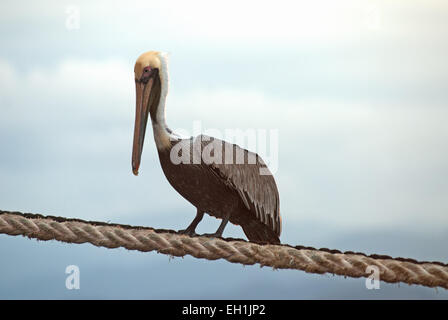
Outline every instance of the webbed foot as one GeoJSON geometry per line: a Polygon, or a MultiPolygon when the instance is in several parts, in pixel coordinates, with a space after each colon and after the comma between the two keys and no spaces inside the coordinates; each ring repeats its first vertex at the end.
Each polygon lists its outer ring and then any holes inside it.
{"type": "Polygon", "coordinates": [[[183,234],[190,236],[195,236],[197,235],[195,231],[187,228],[187,229],[178,230],[178,233],[183,234]]]}
{"type": "Polygon", "coordinates": [[[203,236],[211,238],[221,238],[222,236],[222,231],[221,233],[217,232],[213,233],[207,233],[200,235],[203,236]]]}

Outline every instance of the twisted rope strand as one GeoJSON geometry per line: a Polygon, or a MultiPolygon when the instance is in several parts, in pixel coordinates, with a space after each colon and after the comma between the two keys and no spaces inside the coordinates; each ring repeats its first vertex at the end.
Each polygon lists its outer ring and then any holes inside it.
{"type": "Polygon", "coordinates": [[[90,243],[96,246],[110,248],[123,247],[130,250],[136,250],[145,252],[154,251],[168,255],[181,257],[188,255],[198,258],[211,260],[224,259],[230,262],[246,265],[260,264],[260,266],[268,266],[278,269],[295,269],[318,274],[329,273],[357,278],[362,277],[367,277],[371,274],[366,272],[366,268],[373,265],[378,267],[381,281],[392,283],[401,282],[448,289],[448,265],[440,262],[420,262],[412,259],[392,258],[388,256],[374,255],[368,256],[362,253],[348,252],[341,252],[337,250],[321,249],[298,246],[261,244],[237,239],[212,238],[201,236],[192,237],[177,233],[171,230],[158,230],[153,228],[114,224],[31,214],[4,211],[0,211],[0,233],[16,236],[21,235],[42,240],[56,240],[69,243],[90,243]]]}

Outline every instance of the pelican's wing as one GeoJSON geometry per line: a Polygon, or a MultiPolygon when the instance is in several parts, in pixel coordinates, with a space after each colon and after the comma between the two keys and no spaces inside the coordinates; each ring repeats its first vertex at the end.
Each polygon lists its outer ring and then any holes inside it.
{"type": "Polygon", "coordinates": [[[199,138],[202,143],[194,143],[196,152],[201,152],[203,163],[228,186],[237,192],[249,211],[253,212],[258,220],[269,227],[278,237],[281,232],[281,220],[279,206],[279,193],[273,176],[261,158],[256,154],[240,147],[238,145],[229,143],[222,140],[203,135],[199,135],[194,141],[197,142],[199,138]],[[241,154],[244,161],[237,162],[239,156],[241,161],[241,154]],[[201,145],[201,151],[197,148],[201,145]]]}

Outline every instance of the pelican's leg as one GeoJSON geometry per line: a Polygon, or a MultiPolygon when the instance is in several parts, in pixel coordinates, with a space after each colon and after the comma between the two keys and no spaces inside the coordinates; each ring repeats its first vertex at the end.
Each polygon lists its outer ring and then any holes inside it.
{"type": "Polygon", "coordinates": [[[198,209],[197,212],[196,216],[189,226],[188,225],[187,229],[177,231],[180,233],[185,234],[192,236],[196,235],[195,230],[197,226],[202,219],[204,214],[204,212],[198,209]]]}
{"type": "Polygon", "coordinates": [[[204,236],[215,237],[222,237],[223,232],[228,222],[230,217],[230,213],[227,213],[222,220],[222,221],[216,232],[212,234],[204,234],[204,236]]]}

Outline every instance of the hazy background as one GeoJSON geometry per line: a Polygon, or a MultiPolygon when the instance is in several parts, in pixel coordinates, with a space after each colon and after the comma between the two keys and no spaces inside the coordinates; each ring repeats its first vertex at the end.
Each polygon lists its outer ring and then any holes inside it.
{"type": "MultiPolygon", "coordinates": [[[[448,62],[448,6],[445,1],[258,1],[254,2],[170,1],[2,1],[0,7],[0,209],[21,211],[173,229],[185,228],[194,216],[196,210],[170,187],[160,168],[151,131],[148,136],[139,177],[132,176],[130,162],[135,93],[132,67],[139,54],[152,48],[170,53],[170,91],[167,104],[167,116],[169,127],[191,130],[193,122],[200,120],[204,129],[279,129],[279,166],[276,177],[280,193],[283,224],[281,242],[447,262],[448,222],[448,62]]],[[[165,255],[98,248],[88,244],[73,245],[0,235],[0,298],[224,298],[373,298],[448,298],[448,290],[381,283],[381,290],[366,290],[364,279],[346,279],[336,276],[236,265],[223,261],[204,261],[189,257],[170,259],[165,255]],[[66,265],[78,264],[81,274],[81,290],[65,289],[66,265]]],[[[206,216],[198,232],[214,232],[220,221],[206,216]]],[[[245,237],[239,227],[228,226],[224,236],[245,237]]]]}

